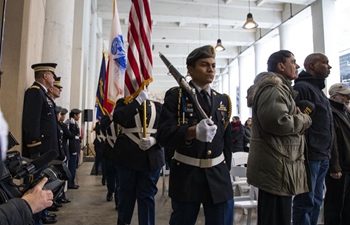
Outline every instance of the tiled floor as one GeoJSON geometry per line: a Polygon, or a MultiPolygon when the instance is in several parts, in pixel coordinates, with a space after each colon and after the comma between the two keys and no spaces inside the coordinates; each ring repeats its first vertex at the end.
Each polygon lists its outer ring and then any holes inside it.
{"type": "MultiPolygon", "coordinates": [[[[73,202],[65,204],[57,213],[56,211],[58,221],[56,225],[103,225],[116,224],[117,218],[117,212],[114,208],[114,202],[106,202],[106,187],[101,185],[101,176],[89,175],[93,166],[93,162],[84,162],[77,170],[77,183],[81,187],[77,190],[69,190],[66,194],[73,202]]],[[[167,225],[171,212],[171,200],[166,195],[162,196],[162,186],[163,178],[161,177],[158,183],[159,190],[156,199],[156,225],[167,225]]],[[[235,212],[235,225],[246,225],[246,215],[243,215],[243,211],[238,208],[235,212]]],[[[204,218],[202,209],[198,217],[196,225],[204,225],[204,218]]],[[[137,210],[135,210],[134,216],[131,225],[138,225],[137,214],[137,210]]],[[[252,221],[252,225],[256,225],[256,215],[253,211],[252,221]]]]}

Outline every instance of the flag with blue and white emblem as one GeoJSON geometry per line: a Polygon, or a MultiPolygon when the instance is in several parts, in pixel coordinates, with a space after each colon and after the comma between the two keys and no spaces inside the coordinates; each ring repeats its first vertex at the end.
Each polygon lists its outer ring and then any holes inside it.
{"type": "Polygon", "coordinates": [[[113,0],[113,17],[110,36],[109,53],[109,59],[107,68],[106,81],[106,86],[105,95],[104,108],[110,113],[115,105],[117,100],[124,97],[124,87],[126,64],[126,54],[124,46],[124,42],[122,34],[122,31],[119,19],[116,0],[113,0]]]}

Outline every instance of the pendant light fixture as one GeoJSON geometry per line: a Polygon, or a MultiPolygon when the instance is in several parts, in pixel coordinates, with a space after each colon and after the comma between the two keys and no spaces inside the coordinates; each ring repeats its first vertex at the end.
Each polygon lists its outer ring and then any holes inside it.
{"type": "Polygon", "coordinates": [[[258,24],[253,20],[253,16],[251,12],[250,14],[250,0],[248,0],[249,13],[247,14],[247,18],[245,24],[243,25],[243,29],[253,29],[258,27],[258,24]]]}
{"type": "MultiPolygon", "coordinates": [[[[225,48],[222,44],[221,39],[219,38],[217,41],[217,43],[215,47],[215,50],[218,52],[224,51],[225,49],[225,48]]],[[[218,37],[220,37],[220,17],[219,8],[219,0],[218,1],[218,37]]]]}

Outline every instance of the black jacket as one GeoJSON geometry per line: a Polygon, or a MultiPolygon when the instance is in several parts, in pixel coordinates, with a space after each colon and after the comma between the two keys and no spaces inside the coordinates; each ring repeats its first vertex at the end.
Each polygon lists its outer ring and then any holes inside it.
{"type": "MultiPolygon", "coordinates": [[[[123,128],[121,132],[120,132],[114,145],[115,155],[116,160],[120,165],[132,170],[139,171],[153,171],[162,167],[165,163],[164,151],[158,143],[154,144],[150,149],[143,151],[145,150],[140,149],[138,143],[135,143],[123,130],[124,129],[131,129],[136,128],[135,115],[140,117],[141,126],[143,123],[143,104],[141,105],[135,100],[128,104],[124,104],[124,99],[119,99],[116,106],[114,110],[113,119],[114,123],[118,124],[123,128]]],[[[153,129],[158,129],[158,122],[162,106],[159,102],[154,102],[155,106],[155,119],[153,129]]],[[[148,101],[147,99],[146,120],[147,127],[149,125],[152,115],[151,108],[149,99],[148,101]]],[[[139,135],[139,133],[132,133],[138,138],[142,138],[142,135],[139,135]]],[[[150,136],[155,137],[154,132],[150,136]]]]}
{"type": "Polygon", "coordinates": [[[332,156],[330,162],[329,171],[333,173],[339,172],[346,173],[350,173],[350,141],[349,137],[350,133],[350,116],[345,107],[344,104],[339,103],[332,100],[328,100],[330,101],[333,114],[335,135],[331,155],[332,156]]]}
{"type": "Polygon", "coordinates": [[[94,130],[96,135],[95,139],[93,143],[95,147],[99,149],[103,147],[104,143],[105,137],[101,129],[101,124],[100,122],[96,122],[96,124],[94,130]]]}
{"type": "Polygon", "coordinates": [[[65,155],[68,161],[70,158],[68,142],[69,139],[74,138],[74,136],[70,131],[67,125],[68,124],[66,124],[62,122],[58,122],[58,124],[61,128],[63,132],[63,135],[62,144],[65,155]]]}
{"type": "Polygon", "coordinates": [[[74,123],[69,123],[69,131],[71,132],[72,136],[69,140],[69,152],[72,153],[76,153],[80,151],[80,129],[76,122],[74,123]]]}
{"type": "Polygon", "coordinates": [[[104,142],[102,148],[102,156],[106,159],[117,161],[117,157],[118,157],[115,150],[114,149],[114,145],[117,138],[118,130],[117,126],[114,123],[109,117],[110,116],[106,115],[101,118],[100,125],[100,130],[101,134],[105,136],[104,142]]]}
{"type": "Polygon", "coordinates": [[[229,117],[228,113],[230,108],[227,98],[213,90],[211,92],[211,108],[206,109],[206,105],[203,99],[196,89],[199,103],[204,110],[209,111],[208,115],[217,126],[216,134],[212,142],[205,143],[194,138],[190,145],[185,139],[185,135],[189,127],[195,125],[199,122],[192,103],[185,92],[180,88],[174,88],[167,91],[162,109],[157,136],[157,141],[166,148],[176,149],[178,153],[191,157],[199,159],[208,159],[217,157],[224,153],[225,160],[216,166],[209,168],[202,168],[193,166],[178,162],[177,160],[173,159],[170,169],[171,173],[169,183],[169,196],[176,201],[216,203],[227,201],[233,198],[233,191],[229,172],[231,164],[232,154],[231,148],[232,144],[231,133],[231,127],[229,123],[229,117]]]}
{"type": "Polygon", "coordinates": [[[244,140],[245,128],[241,123],[240,121],[235,123],[231,122],[231,127],[232,145],[232,152],[240,152],[244,151],[244,140]]]}
{"type": "Polygon", "coordinates": [[[30,207],[26,201],[22,199],[18,198],[13,198],[8,201],[8,202],[1,205],[0,206],[0,224],[3,225],[11,225],[9,224],[24,225],[31,224],[30,222],[32,218],[32,212],[30,207]]]}
{"type": "Polygon", "coordinates": [[[318,79],[303,70],[299,75],[299,78],[295,80],[294,90],[298,91],[295,101],[297,103],[302,100],[307,100],[315,104],[315,109],[312,118],[312,125],[307,129],[305,133],[306,141],[308,149],[308,160],[325,160],[330,158],[331,149],[334,135],[333,126],[333,118],[332,113],[328,99],[322,90],[325,86],[325,79],[318,79]]]}
{"type": "Polygon", "coordinates": [[[38,153],[43,154],[51,150],[55,150],[58,156],[57,120],[56,114],[54,110],[55,106],[54,101],[45,93],[45,89],[38,83],[34,81],[33,85],[26,90],[24,98],[24,102],[22,124],[22,156],[34,158],[38,153]]]}

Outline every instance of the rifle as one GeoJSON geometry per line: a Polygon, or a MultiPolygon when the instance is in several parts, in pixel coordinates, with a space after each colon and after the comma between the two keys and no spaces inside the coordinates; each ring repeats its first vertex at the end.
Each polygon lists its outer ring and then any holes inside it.
{"type": "Polygon", "coordinates": [[[162,53],[159,53],[159,55],[161,59],[167,67],[168,68],[170,73],[175,79],[181,88],[187,92],[190,99],[193,104],[199,120],[205,119],[209,118],[208,117],[203,109],[200,105],[198,101],[197,96],[195,89],[188,84],[184,77],[180,73],[170,62],[162,53]]]}

